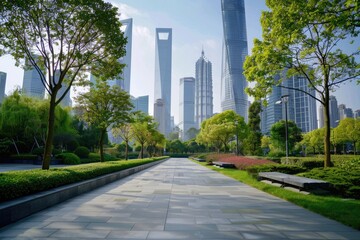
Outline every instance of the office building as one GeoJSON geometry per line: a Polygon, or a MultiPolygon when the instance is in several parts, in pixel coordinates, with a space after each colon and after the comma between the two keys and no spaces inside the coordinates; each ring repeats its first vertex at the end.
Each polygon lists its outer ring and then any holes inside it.
{"type": "Polygon", "coordinates": [[[346,114],[345,113],[346,109],[346,105],[344,104],[339,104],[338,107],[339,116],[339,120],[341,120],[345,118],[346,118],[346,114]]]}
{"type": "MultiPolygon", "coordinates": [[[[163,99],[157,99],[154,104],[154,118],[157,122],[158,124],[158,130],[161,134],[162,133],[166,132],[166,124],[165,126],[166,120],[164,119],[168,116],[166,116],[166,111],[165,109],[166,107],[164,102],[163,99]]],[[[169,129],[170,127],[170,118],[169,120],[169,129]]]]}
{"type": "Polygon", "coordinates": [[[148,107],[149,105],[149,97],[147,94],[146,96],[142,96],[135,98],[136,97],[131,97],[131,100],[134,106],[133,112],[134,111],[140,111],[146,114],[147,116],[149,113],[148,107]]]}
{"type": "Polygon", "coordinates": [[[245,89],[248,86],[244,75],[243,74],[243,64],[248,53],[244,2],[243,0],[221,0],[223,27],[223,38],[222,61],[221,86],[221,105],[222,111],[229,110],[233,110],[240,115],[244,117],[245,121],[247,121],[248,111],[248,98],[245,89]]]}
{"type": "MultiPolygon", "coordinates": [[[[66,89],[67,91],[68,85],[64,82],[63,81],[62,86],[57,93],[57,100],[65,94],[65,97],[61,100],[60,105],[63,107],[71,107],[72,105],[72,101],[70,96],[71,88],[70,86],[70,88],[66,94],[65,93],[66,89]]],[[[56,70],[55,75],[55,82],[57,83],[59,79],[60,74],[60,70],[56,70]]]]}
{"type": "Polygon", "coordinates": [[[212,65],[210,61],[205,57],[203,49],[200,57],[197,61],[195,65],[195,116],[196,128],[200,128],[202,122],[209,118],[213,115],[213,100],[212,77],[212,65]]]}
{"type": "Polygon", "coordinates": [[[6,79],[7,75],[5,72],[0,72],[0,104],[2,104],[4,100],[5,94],[6,79]]]}
{"type": "Polygon", "coordinates": [[[337,127],[340,119],[339,116],[338,104],[337,100],[335,96],[330,96],[329,104],[330,116],[330,127],[334,128],[337,127]]]}
{"type": "Polygon", "coordinates": [[[354,118],[356,119],[360,118],[360,109],[356,110],[354,112],[354,118]]]}
{"type": "Polygon", "coordinates": [[[324,126],[324,107],[321,103],[318,110],[318,128],[323,128],[324,126]]]}
{"type": "Polygon", "coordinates": [[[195,118],[195,82],[195,78],[191,77],[180,78],[180,92],[179,97],[180,95],[179,104],[179,112],[180,120],[179,124],[180,132],[180,137],[182,141],[186,141],[189,140],[189,136],[187,135],[187,131],[191,128],[195,127],[196,129],[195,118]]]}
{"type": "Polygon", "coordinates": [[[154,107],[154,115],[155,121],[159,122],[159,131],[167,137],[171,131],[171,79],[172,57],[172,28],[157,28],[156,31],[155,54],[155,92],[154,96],[155,102],[154,107]],[[155,110],[163,104],[163,114],[155,114],[155,110]]]}
{"type": "MultiPolygon", "coordinates": [[[[41,76],[37,70],[31,65],[28,59],[26,61],[26,67],[24,71],[23,81],[22,90],[22,94],[27,95],[25,96],[33,97],[41,99],[44,99],[45,93],[45,87],[42,81],[42,77],[44,78],[46,77],[43,75],[41,76]]],[[[36,62],[40,56],[36,55],[32,56],[36,62]]]]}

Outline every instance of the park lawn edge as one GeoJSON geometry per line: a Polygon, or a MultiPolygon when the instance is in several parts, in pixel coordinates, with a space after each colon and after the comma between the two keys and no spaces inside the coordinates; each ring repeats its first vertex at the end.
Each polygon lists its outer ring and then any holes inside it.
{"type": "Polygon", "coordinates": [[[143,159],[102,162],[93,163],[57,168],[51,168],[48,170],[37,169],[1,172],[0,175],[0,203],[3,202],[13,200],[17,198],[44,191],[69,184],[77,183],[108,174],[153,162],[159,161],[168,158],[166,155],[162,157],[149,158],[143,159]]]}
{"type": "Polygon", "coordinates": [[[277,197],[288,201],[311,211],[344,224],[360,231],[360,200],[347,199],[331,196],[322,196],[310,194],[308,195],[291,191],[275,186],[258,181],[247,172],[243,170],[231,169],[221,169],[207,164],[207,163],[191,160],[194,162],[215,171],[248,185],[277,197]]]}

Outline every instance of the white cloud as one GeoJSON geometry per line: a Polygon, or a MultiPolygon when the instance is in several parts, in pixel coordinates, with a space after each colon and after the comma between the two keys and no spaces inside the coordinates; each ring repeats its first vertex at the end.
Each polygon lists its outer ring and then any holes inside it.
{"type": "Polygon", "coordinates": [[[133,7],[126,4],[115,2],[117,1],[112,0],[108,1],[114,6],[118,8],[118,10],[120,17],[118,18],[122,19],[120,20],[125,19],[131,18],[142,15],[140,11],[137,9],[133,7]]]}

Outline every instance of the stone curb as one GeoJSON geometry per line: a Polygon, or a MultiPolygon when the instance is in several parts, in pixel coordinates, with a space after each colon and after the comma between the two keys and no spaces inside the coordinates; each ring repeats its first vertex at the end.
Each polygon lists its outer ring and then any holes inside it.
{"type": "Polygon", "coordinates": [[[77,183],[70,184],[20,198],[2,203],[0,203],[0,228],[9,224],[17,221],[30,215],[62,202],[79,195],[90,191],[110,183],[146,169],[166,161],[168,159],[164,159],[120,171],[77,183]]]}

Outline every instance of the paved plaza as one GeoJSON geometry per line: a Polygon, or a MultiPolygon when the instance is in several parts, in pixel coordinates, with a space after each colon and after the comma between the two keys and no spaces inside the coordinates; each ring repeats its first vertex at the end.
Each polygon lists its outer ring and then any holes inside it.
{"type": "Polygon", "coordinates": [[[133,175],[72,199],[0,229],[0,239],[154,239],[213,239],[225,240],[233,239],[360,239],[360,232],[311,212],[210,170],[187,159],[172,159],[133,175]]]}

